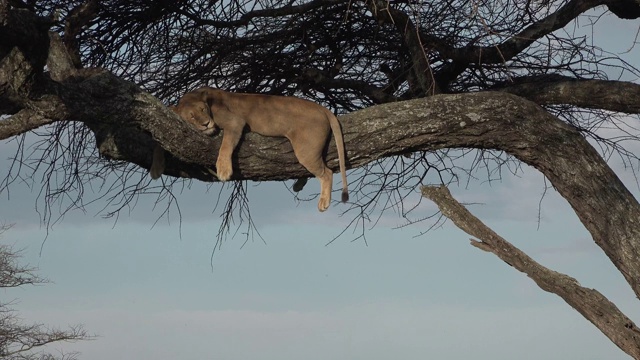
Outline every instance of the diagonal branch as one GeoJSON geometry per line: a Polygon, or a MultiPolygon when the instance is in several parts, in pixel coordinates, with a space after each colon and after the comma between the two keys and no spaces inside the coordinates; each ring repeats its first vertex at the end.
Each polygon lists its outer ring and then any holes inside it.
{"type": "Polygon", "coordinates": [[[426,34],[421,34],[421,37],[426,45],[438,51],[442,57],[452,60],[457,63],[466,64],[470,63],[485,64],[491,64],[502,63],[509,60],[527,48],[537,40],[557,30],[562,28],[581,14],[588,10],[601,5],[607,2],[606,0],[571,0],[555,12],[529,26],[511,37],[499,45],[483,46],[473,46],[473,44],[460,48],[453,48],[444,41],[436,37],[426,34]]]}
{"type": "Polygon", "coordinates": [[[591,322],[614,343],[621,349],[636,359],[640,359],[640,331],[634,323],[617,308],[615,304],[610,301],[598,291],[581,286],[575,279],[564,274],[558,273],[543,266],[493,231],[467,210],[464,206],[454,199],[448,189],[444,186],[422,186],[421,191],[423,196],[429,198],[437,204],[443,214],[454,222],[456,226],[470,235],[480,239],[480,241],[471,239],[471,245],[494,254],[507,263],[528,276],[542,289],[555,294],[559,296],[591,322]]]}

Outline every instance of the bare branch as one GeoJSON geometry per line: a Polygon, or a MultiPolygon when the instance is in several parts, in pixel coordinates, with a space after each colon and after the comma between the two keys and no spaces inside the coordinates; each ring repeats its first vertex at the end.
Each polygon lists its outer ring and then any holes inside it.
{"type": "Polygon", "coordinates": [[[448,189],[444,186],[422,186],[421,191],[423,196],[429,198],[437,204],[443,214],[454,222],[456,226],[470,235],[480,239],[480,241],[471,240],[471,244],[481,249],[495,254],[509,265],[524,273],[537,283],[540,288],[559,296],[591,322],[622,350],[636,359],[640,358],[640,331],[634,323],[626,316],[610,301],[598,291],[581,286],[574,278],[551,270],[541,265],[493,231],[472,214],[461,204],[452,197],[448,189]]]}
{"type": "Polygon", "coordinates": [[[464,63],[492,64],[497,63],[503,63],[511,59],[528,47],[534,42],[540,38],[562,28],[572,21],[579,15],[590,9],[604,4],[607,0],[571,0],[555,12],[540,20],[530,25],[520,32],[512,36],[507,40],[496,46],[474,46],[471,44],[462,48],[452,49],[442,41],[433,37],[425,36],[425,43],[432,46],[441,52],[444,57],[451,59],[455,62],[464,63]]]}
{"type": "Polygon", "coordinates": [[[11,116],[8,118],[0,121],[0,140],[3,140],[24,133],[55,121],[45,117],[33,110],[23,109],[16,114],[11,116]]]}
{"type": "MultiPolygon", "coordinates": [[[[0,359],[35,359],[34,350],[48,344],[63,341],[74,341],[90,339],[85,330],[80,326],[72,326],[65,330],[47,327],[41,324],[23,324],[21,320],[10,307],[11,303],[0,303],[0,359]]],[[[35,274],[36,268],[18,264],[21,253],[6,245],[0,245],[0,288],[12,288],[27,285],[44,283],[48,281],[35,274]]],[[[10,226],[0,226],[0,235],[6,230],[10,226]]],[[[55,357],[42,354],[45,359],[55,359],[55,357]]]]}
{"type": "Polygon", "coordinates": [[[206,25],[213,26],[217,28],[229,28],[248,25],[252,19],[260,17],[277,17],[303,13],[320,7],[343,3],[348,3],[348,0],[315,0],[306,4],[296,5],[288,5],[276,8],[254,10],[242,14],[239,19],[231,21],[217,21],[205,19],[185,11],[178,11],[199,25],[206,25]]]}
{"type": "Polygon", "coordinates": [[[19,265],[18,260],[21,256],[19,252],[15,252],[8,245],[0,245],[0,288],[11,288],[26,285],[32,285],[46,283],[47,280],[34,274],[37,268],[19,265]]]}

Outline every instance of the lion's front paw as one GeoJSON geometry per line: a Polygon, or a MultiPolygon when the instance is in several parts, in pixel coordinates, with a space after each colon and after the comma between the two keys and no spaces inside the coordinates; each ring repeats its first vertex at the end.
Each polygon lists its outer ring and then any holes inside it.
{"type": "Polygon", "coordinates": [[[230,162],[226,161],[217,161],[216,166],[218,179],[221,181],[226,181],[230,179],[232,174],[232,167],[230,162]]]}

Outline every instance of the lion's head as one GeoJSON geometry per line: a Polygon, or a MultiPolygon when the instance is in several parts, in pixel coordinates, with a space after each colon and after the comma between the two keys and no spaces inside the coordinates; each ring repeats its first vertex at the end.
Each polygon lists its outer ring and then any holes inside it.
{"type": "Polygon", "coordinates": [[[172,110],[176,113],[184,120],[196,127],[200,131],[207,135],[213,135],[219,130],[214,121],[213,114],[205,96],[198,92],[186,93],[179,101],[177,106],[171,107],[172,110]]]}

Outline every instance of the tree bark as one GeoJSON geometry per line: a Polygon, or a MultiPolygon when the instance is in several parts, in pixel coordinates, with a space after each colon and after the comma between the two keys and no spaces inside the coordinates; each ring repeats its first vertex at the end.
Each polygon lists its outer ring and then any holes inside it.
{"type": "Polygon", "coordinates": [[[547,105],[560,104],[573,105],[583,108],[598,109],[635,114],[640,113],[640,88],[639,84],[621,81],[601,80],[585,80],[556,75],[552,76],[543,75],[537,78],[528,77],[523,79],[518,79],[513,83],[496,86],[496,90],[507,92],[526,98],[540,105],[547,105]]]}

